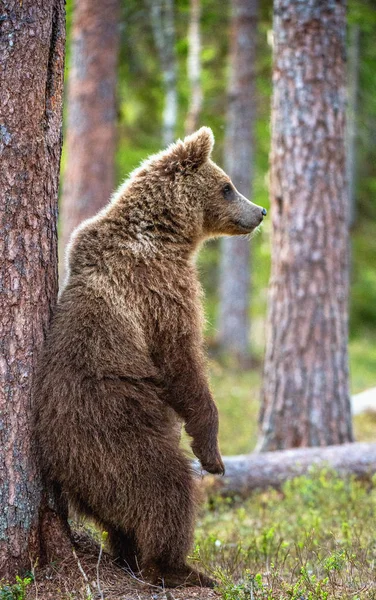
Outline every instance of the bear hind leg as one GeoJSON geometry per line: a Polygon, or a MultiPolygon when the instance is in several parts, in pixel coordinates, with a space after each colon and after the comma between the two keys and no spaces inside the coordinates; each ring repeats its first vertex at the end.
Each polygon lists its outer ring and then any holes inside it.
{"type": "Polygon", "coordinates": [[[94,510],[79,496],[75,495],[72,501],[78,513],[94,520],[100,528],[107,532],[108,538],[108,544],[110,552],[114,560],[118,565],[127,569],[132,574],[136,574],[139,570],[139,553],[136,541],[135,532],[129,529],[124,530],[119,526],[115,526],[99,516],[99,511],[94,510]]]}
{"type": "Polygon", "coordinates": [[[132,530],[124,531],[120,528],[109,525],[103,524],[104,529],[108,532],[108,543],[111,554],[117,564],[127,570],[132,575],[137,574],[140,569],[139,560],[140,562],[140,555],[136,540],[135,532],[132,530]]]}
{"type": "Polygon", "coordinates": [[[141,565],[141,578],[151,583],[171,587],[193,585],[212,587],[217,583],[209,577],[193,569],[187,562],[187,557],[192,546],[193,539],[197,490],[189,463],[179,449],[164,448],[160,446],[148,463],[152,468],[142,479],[146,485],[138,491],[139,520],[136,530],[137,543],[140,549],[141,565]]]}

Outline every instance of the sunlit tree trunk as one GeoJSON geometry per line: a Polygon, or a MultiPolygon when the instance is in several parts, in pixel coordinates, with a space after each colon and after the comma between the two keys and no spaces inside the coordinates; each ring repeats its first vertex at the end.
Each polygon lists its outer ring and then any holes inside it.
{"type": "MultiPolygon", "coordinates": [[[[232,15],[230,61],[230,76],[228,84],[228,107],[224,162],[226,170],[241,193],[247,197],[251,197],[251,184],[253,172],[253,133],[255,113],[255,51],[257,28],[257,0],[233,0],[232,15]]],[[[245,364],[249,356],[249,332],[250,328],[249,315],[250,293],[250,243],[248,239],[236,238],[223,238],[221,249],[220,286],[220,302],[218,326],[220,347],[223,352],[232,356],[239,364],[245,364]]]]}
{"type": "Polygon", "coordinates": [[[152,26],[155,43],[159,56],[162,71],[165,93],[165,102],[163,114],[162,137],[165,146],[174,141],[177,118],[177,62],[175,48],[174,0],[147,0],[150,12],[152,26]]]}
{"type": "Polygon", "coordinates": [[[29,568],[49,542],[56,547],[62,546],[62,532],[57,524],[51,537],[42,526],[48,521],[52,526],[53,517],[42,503],[42,488],[32,448],[31,385],[37,350],[43,339],[57,295],[57,204],[62,132],[62,104],[65,28],[64,0],[10,0],[2,5],[0,47],[0,273],[0,381],[0,578],[11,577],[29,568]]]}
{"type": "Polygon", "coordinates": [[[64,172],[61,208],[60,273],[63,277],[64,264],[63,255],[73,229],[83,220],[92,216],[106,204],[115,186],[115,160],[117,115],[116,108],[117,67],[119,43],[120,0],[75,0],[71,38],[71,55],[68,82],[66,146],[66,166],[64,172]]]}
{"type": "Polygon", "coordinates": [[[187,66],[188,78],[190,86],[190,101],[185,126],[187,135],[192,133],[198,128],[200,115],[202,107],[203,98],[201,82],[201,59],[200,55],[201,51],[200,26],[201,7],[200,0],[191,0],[190,5],[190,22],[188,34],[188,43],[189,45],[187,66]]]}
{"type": "Polygon", "coordinates": [[[272,112],[271,195],[273,232],[272,249],[272,272],[269,291],[269,307],[267,341],[263,387],[259,447],[262,451],[304,446],[322,446],[352,441],[352,430],[348,375],[347,333],[348,321],[348,211],[345,152],[345,107],[346,101],[345,46],[346,13],[344,0],[306,0],[275,0],[274,15],[274,88],[272,112]]]}

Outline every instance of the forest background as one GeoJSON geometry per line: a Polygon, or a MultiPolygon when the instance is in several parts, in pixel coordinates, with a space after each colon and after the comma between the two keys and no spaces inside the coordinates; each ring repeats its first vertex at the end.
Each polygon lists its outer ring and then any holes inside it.
{"type": "MultiPolygon", "coordinates": [[[[376,385],[376,238],[375,233],[376,211],[376,55],[376,12],[371,0],[350,0],[348,7],[348,54],[352,56],[351,67],[356,76],[352,78],[356,102],[354,149],[352,171],[354,178],[354,217],[351,228],[350,346],[351,392],[356,393],[376,385]]],[[[212,360],[210,364],[212,386],[221,414],[220,443],[225,455],[251,451],[256,443],[260,388],[265,340],[265,326],[268,282],[270,274],[271,220],[266,219],[261,230],[251,243],[250,347],[252,359],[252,369],[236,370],[229,357],[223,356],[218,361],[219,291],[221,274],[220,265],[220,240],[209,241],[200,253],[198,263],[205,294],[206,322],[206,337],[212,360]]],[[[160,60],[156,51],[148,2],[128,0],[121,5],[117,101],[116,185],[120,183],[146,157],[162,148],[162,116],[165,100],[165,91],[160,60]]],[[[202,0],[200,24],[201,36],[201,80],[203,100],[199,123],[212,127],[216,140],[214,160],[223,166],[228,94],[230,26],[230,3],[219,0],[202,0]]],[[[254,146],[253,201],[269,209],[268,177],[269,170],[272,51],[272,0],[263,0],[259,2],[255,69],[256,73],[254,146]]],[[[190,16],[190,0],[177,0],[174,9],[175,50],[177,59],[177,86],[178,110],[175,137],[183,137],[190,96],[190,87],[187,75],[188,35],[190,16]]],[[[376,419],[370,414],[355,416],[354,425],[356,440],[373,441],[376,436],[376,419]]],[[[69,77],[70,61],[70,37],[73,8],[73,0],[67,0],[67,44],[66,81],[69,77]]],[[[64,146],[62,164],[62,187],[66,162],[66,146],[64,146]]],[[[69,102],[65,102],[65,114],[69,109],[69,102]]]]}
{"type": "MultiPolygon", "coordinates": [[[[194,551],[190,559],[218,579],[223,600],[375,600],[376,528],[376,443],[335,445],[353,440],[347,384],[347,224],[344,139],[345,31],[347,36],[348,102],[348,174],[353,180],[351,234],[350,350],[352,394],[371,387],[376,392],[376,242],[374,233],[376,212],[376,13],[373,0],[350,0],[345,19],[345,0],[274,0],[275,19],[273,32],[271,0],[258,2],[257,28],[245,55],[256,80],[255,92],[246,92],[255,107],[254,168],[249,156],[239,178],[252,174],[253,200],[269,209],[269,192],[274,206],[251,244],[252,263],[240,275],[251,275],[249,358],[241,364],[223,350],[223,261],[225,242],[211,241],[199,255],[199,271],[206,295],[206,330],[211,382],[220,413],[220,447],[225,456],[226,478],[202,477],[209,498],[198,514],[194,551]],[[256,444],[262,379],[262,414],[282,417],[279,423],[262,419],[263,439],[272,444],[244,457],[256,444]],[[265,309],[273,248],[272,309],[282,305],[287,312],[273,310],[268,323],[265,309]],[[263,464],[267,479],[274,471],[276,489],[259,488],[257,464],[263,464]],[[280,241],[295,236],[297,240],[290,265],[280,241]],[[329,467],[296,471],[306,459],[311,468],[318,454],[329,467]],[[271,111],[273,34],[275,42],[274,105],[271,111]],[[296,22],[293,10],[308,11],[309,22],[296,22]],[[263,376],[265,329],[278,333],[269,337],[263,376]],[[286,139],[274,135],[283,119],[287,126],[286,139]],[[279,179],[288,187],[287,200],[274,183],[279,179]],[[222,487],[235,481],[229,498],[222,487]],[[269,190],[269,146],[273,180],[269,190]],[[290,96],[291,89],[307,100],[300,107],[298,95],[290,96]],[[306,474],[281,484],[288,475],[306,474]],[[288,285],[277,285],[288,274],[288,285]],[[264,410],[271,397],[273,410],[264,410]],[[272,141],[269,115],[274,123],[272,141]],[[269,453],[280,447],[293,449],[269,453]]],[[[95,598],[213,598],[212,591],[196,590],[188,597],[185,591],[150,590],[117,568],[103,550],[106,536],[89,522],[74,522],[76,533],[91,544],[73,551],[62,530],[49,525],[59,516],[48,507],[30,448],[31,377],[38,348],[55,304],[57,288],[56,208],[61,134],[61,104],[64,49],[64,0],[26,1],[11,0],[1,16],[1,107],[4,112],[1,179],[2,263],[2,375],[0,467],[2,474],[0,533],[0,600],[95,598]]],[[[69,0],[65,98],[65,142],[62,170],[59,229],[60,261],[71,215],[77,223],[103,206],[115,188],[144,158],[167,144],[163,124],[167,62],[163,66],[151,22],[157,6],[174,7],[174,18],[168,29],[176,58],[177,124],[172,139],[184,136],[190,96],[188,76],[189,32],[193,5],[200,4],[202,109],[198,123],[212,126],[216,139],[214,159],[226,168],[229,156],[238,168],[246,152],[234,138],[229,146],[235,93],[229,94],[229,81],[243,69],[231,67],[233,36],[230,0],[106,0],[76,0],[75,10],[69,0]],[[108,100],[108,80],[118,83],[116,109],[80,112],[76,100],[108,100]],[[119,38],[119,66],[115,77],[105,59],[119,38]],[[116,112],[116,145],[112,141],[112,121],[116,112]],[[105,179],[110,181],[105,193],[97,191],[105,179]],[[77,215],[77,209],[86,204],[91,212],[77,215]],[[111,179],[115,145],[116,178],[111,179]],[[99,204],[88,201],[94,188],[99,204]],[[95,75],[85,88],[87,71],[95,75]],[[76,72],[80,85],[72,85],[76,72]],[[80,184],[71,185],[76,174],[80,184]]],[[[358,441],[375,441],[376,411],[355,415],[355,436],[358,441]]],[[[236,114],[242,117],[241,133],[251,124],[252,105],[236,114]]],[[[240,286],[227,287],[233,303],[227,313],[234,317],[240,286]]],[[[236,0],[248,9],[257,7],[257,0],[236,0]]],[[[231,275],[241,273],[229,260],[231,275]]],[[[255,27],[254,13],[248,20],[255,27]]]]}

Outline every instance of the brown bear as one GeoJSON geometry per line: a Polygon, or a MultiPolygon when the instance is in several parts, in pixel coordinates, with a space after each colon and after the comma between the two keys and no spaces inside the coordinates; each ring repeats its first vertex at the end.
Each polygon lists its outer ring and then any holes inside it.
{"type": "Polygon", "coordinates": [[[67,254],[68,275],[39,361],[34,388],[35,428],[37,447],[43,475],[61,499],[66,499],[81,512],[94,518],[108,531],[110,545],[115,556],[131,569],[153,583],[163,581],[166,586],[189,584],[213,585],[213,580],[189,567],[186,561],[193,541],[195,503],[195,482],[189,461],[179,446],[181,420],[192,439],[192,449],[206,471],[223,475],[224,469],[217,441],[218,415],[207,381],[202,335],[201,291],[194,263],[195,255],[201,243],[207,238],[224,234],[247,234],[260,224],[266,211],[250,202],[237,191],[228,176],[210,160],[214,139],[210,128],[205,127],[150,158],[135,170],[103,210],[80,226],[73,234],[67,254]]]}

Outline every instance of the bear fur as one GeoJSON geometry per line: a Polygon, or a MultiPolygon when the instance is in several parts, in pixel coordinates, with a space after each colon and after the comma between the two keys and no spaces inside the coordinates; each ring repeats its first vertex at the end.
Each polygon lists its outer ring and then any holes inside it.
{"type": "Polygon", "coordinates": [[[193,451],[207,472],[223,474],[224,469],[217,441],[218,413],[207,382],[202,333],[201,291],[194,263],[194,256],[201,242],[210,236],[249,233],[260,223],[265,212],[239,194],[226,174],[210,160],[214,140],[211,130],[206,127],[147,160],[135,171],[98,215],[86,221],[74,232],[67,254],[68,275],[41,354],[34,387],[35,435],[41,468],[46,481],[59,495],[59,502],[66,498],[80,512],[95,518],[108,531],[110,547],[115,556],[134,571],[140,570],[146,580],[172,586],[185,583],[211,585],[213,581],[185,563],[193,541],[196,490],[190,462],[179,446],[181,421],[192,440],[193,451]]]}

